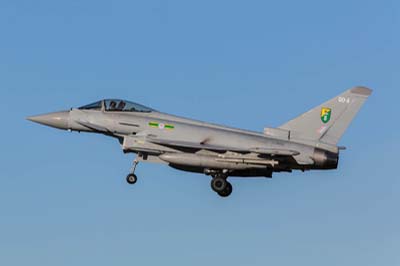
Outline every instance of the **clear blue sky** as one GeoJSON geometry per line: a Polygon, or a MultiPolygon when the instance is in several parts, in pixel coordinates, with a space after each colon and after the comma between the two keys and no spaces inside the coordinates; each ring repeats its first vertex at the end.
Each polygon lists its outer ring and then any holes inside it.
{"type": "Polygon", "coordinates": [[[400,198],[398,105],[400,93],[400,2],[394,1],[310,1],[183,1],[150,0],[144,1],[100,1],[0,0],[0,110],[2,121],[0,137],[0,265],[13,265],[275,265],[335,266],[340,265],[400,265],[400,225],[399,202],[400,198]],[[338,171],[285,174],[276,174],[274,179],[231,179],[236,191],[230,199],[223,200],[210,190],[209,177],[177,171],[161,165],[141,164],[138,169],[140,180],[136,187],[127,186],[124,180],[133,156],[123,154],[117,142],[102,136],[70,133],[43,127],[24,120],[26,116],[60,110],[89,103],[101,98],[114,97],[130,99],[170,113],[260,131],[266,126],[276,126],[355,85],[367,85],[375,92],[340,143],[349,149],[343,153],[338,171]]]}

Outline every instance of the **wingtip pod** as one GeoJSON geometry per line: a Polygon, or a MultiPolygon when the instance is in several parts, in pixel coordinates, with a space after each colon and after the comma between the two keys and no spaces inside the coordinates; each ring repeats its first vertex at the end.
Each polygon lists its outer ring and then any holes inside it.
{"type": "Polygon", "coordinates": [[[364,96],[368,97],[369,96],[373,93],[372,92],[374,91],[369,88],[362,86],[358,86],[353,88],[350,90],[351,93],[364,96]]]}

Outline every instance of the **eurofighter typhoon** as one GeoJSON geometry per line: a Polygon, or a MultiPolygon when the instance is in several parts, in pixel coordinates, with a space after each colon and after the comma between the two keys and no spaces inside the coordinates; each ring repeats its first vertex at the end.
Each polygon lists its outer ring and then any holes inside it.
{"type": "Polygon", "coordinates": [[[262,177],[271,178],[274,172],[283,172],[338,169],[339,153],[344,147],[338,146],[338,142],[372,91],[364,87],[355,87],[290,121],[277,128],[265,128],[263,133],[233,128],[194,120],[164,113],[130,101],[114,99],[106,99],[79,108],[36,116],[28,117],[28,120],[51,127],[72,131],[96,133],[116,138],[122,146],[123,153],[136,153],[131,170],[126,179],[129,184],[134,184],[138,181],[134,171],[139,162],[148,162],[163,163],[179,170],[204,174],[211,177],[211,187],[220,197],[229,197],[233,189],[228,177],[262,177]]]}

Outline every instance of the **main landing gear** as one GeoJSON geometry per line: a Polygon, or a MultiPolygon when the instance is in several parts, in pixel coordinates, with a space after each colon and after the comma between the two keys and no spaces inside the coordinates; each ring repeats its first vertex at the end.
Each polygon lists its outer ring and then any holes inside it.
{"type": "Polygon", "coordinates": [[[228,197],[232,194],[233,190],[232,184],[228,182],[227,179],[228,176],[223,174],[214,174],[211,183],[211,187],[219,196],[224,197],[228,197]]]}
{"type": "Polygon", "coordinates": [[[128,184],[132,185],[136,184],[137,180],[137,177],[135,173],[136,168],[139,163],[138,157],[136,157],[134,161],[129,174],[128,175],[126,179],[128,183],[128,184]]]}

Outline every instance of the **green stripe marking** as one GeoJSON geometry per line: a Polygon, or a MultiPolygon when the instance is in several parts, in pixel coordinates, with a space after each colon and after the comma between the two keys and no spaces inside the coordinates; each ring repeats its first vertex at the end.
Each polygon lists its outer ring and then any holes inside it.
{"type": "Polygon", "coordinates": [[[162,129],[174,129],[175,127],[174,125],[170,124],[166,124],[154,122],[149,122],[148,126],[149,125],[151,127],[162,129]]]}
{"type": "Polygon", "coordinates": [[[154,127],[159,127],[159,124],[154,122],[149,122],[149,126],[154,127]]]}

